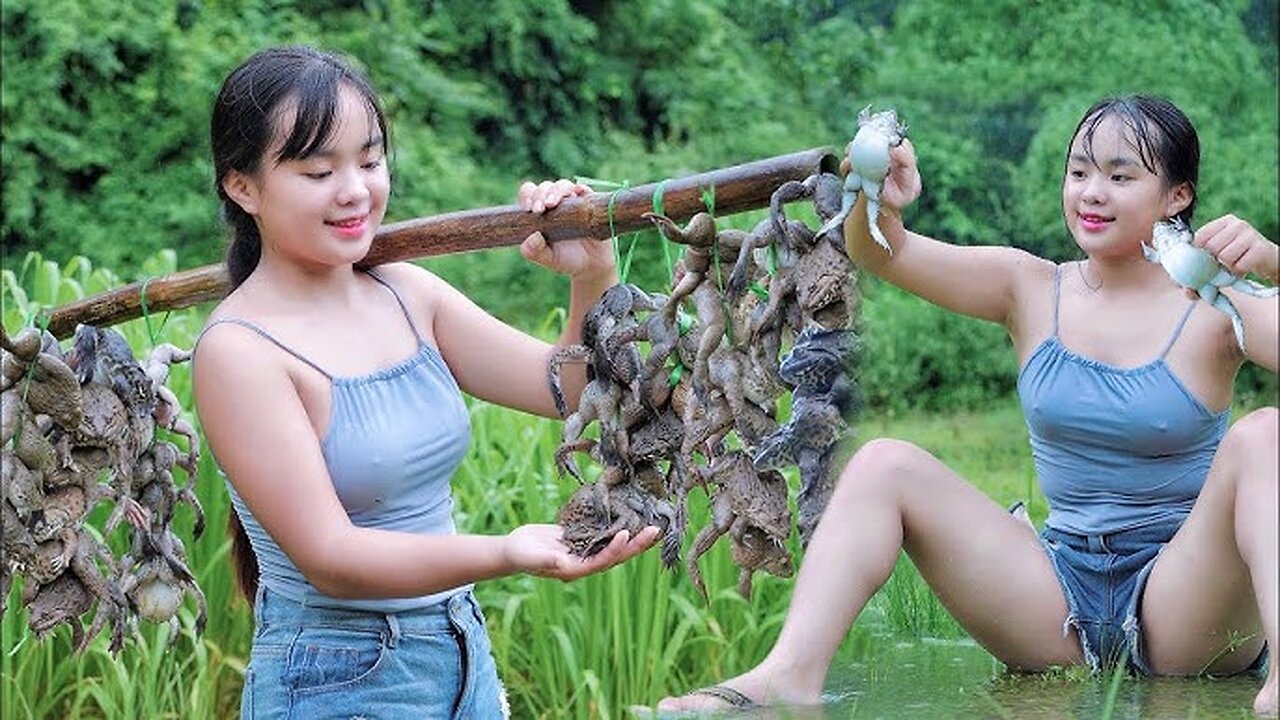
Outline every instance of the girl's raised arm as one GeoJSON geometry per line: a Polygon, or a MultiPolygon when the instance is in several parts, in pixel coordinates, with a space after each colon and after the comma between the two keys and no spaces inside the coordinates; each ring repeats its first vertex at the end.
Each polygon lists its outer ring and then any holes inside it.
{"type": "Polygon", "coordinates": [[[864,207],[866,196],[861,196],[843,225],[849,255],[858,266],[933,303],[952,311],[1009,326],[1015,313],[1020,288],[1027,283],[1051,282],[1054,265],[1021,250],[1007,247],[969,247],[952,245],[906,230],[901,217],[901,210],[914,201],[921,191],[921,182],[913,147],[908,139],[890,151],[891,166],[880,193],[879,227],[892,249],[892,254],[885,252],[871,237],[864,207]]]}

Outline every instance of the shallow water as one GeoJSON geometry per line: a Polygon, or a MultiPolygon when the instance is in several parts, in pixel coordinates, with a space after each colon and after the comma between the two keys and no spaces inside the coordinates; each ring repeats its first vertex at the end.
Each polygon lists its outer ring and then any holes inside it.
{"type": "MultiPolygon", "coordinates": [[[[821,708],[784,708],[737,714],[733,718],[771,718],[805,720],[845,718],[898,720],[905,719],[1091,720],[1103,717],[1107,702],[1110,678],[1091,678],[1080,668],[1044,674],[1011,673],[972,640],[898,642],[861,637],[854,633],[849,639],[855,647],[844,647],[829,675],[821,708]]],[[[1219,720],[1252,718],[1252,700],[1261,685],[1261,678],[1239,677],[1224,679],[1136,679],[1126,677],[1121,684],[1110,716],[1115,720],[1219,720]]],[[[649,713],[636,716],[666,717],[649,713]]]]}
{"type": "MultiPolygon", "coordinates": [[[[859,661],[834,666],[827,679],[828,700],[823,712],[810,717],[905,718],[996,718],[1050,720],[1095,720],[1105,713],[1110,678],[1089,678],[1082,669],[1046,674],[1011,673],[974,642],[969,640],[952,642],[870,643],[859,661]]],[[[1262,681],[1248,676],[1214,680],[1202,678],[1124,679],[1119,687],[1111,717],[1117,720],[1188,718],[1207,720],[1251,718],[1252,701],[1262,681]]]]}

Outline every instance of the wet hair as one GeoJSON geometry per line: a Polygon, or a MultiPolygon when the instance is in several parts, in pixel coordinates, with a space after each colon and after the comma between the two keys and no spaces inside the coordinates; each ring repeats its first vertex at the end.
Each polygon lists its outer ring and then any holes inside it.
{"type": "Polygon", "coordinates": [[[1167,189],[1186,182],[1191,190],[1191,202],[1177,216],[1189,225],[1195,210],[1200,158],[1200,146],[1196,130],[1185,114],[1170,101],[1159,97],[1137,94],[1101,99],[1086,111],[1072,136],[1080,138],[1089,160],[1097,164],[1093,152],[1093,135],[1105,119],[1113,117],[1122,122],[1128,131],[1126,136],[1146,168],[1164,179],[1167,189]]]}
{"type": "Polygon", "coordinates": [[[384,113],[368,79],[339,56],[304,46],[287,46],[265,49],[248,58],[225,79],[213,106],[210,128],[216,190],[222,203],[222,214],[234,233],[225,258],[233,289],[254,270],[261,256],[261,239],[255,220],[228,196],[222,185],[231,170],[253,176],[268,160],[273,163],[306,158],[323,148],[337,128],[340,92],[344,88],[355,91],[364,102],[372,124],[379,128],[383,151],[387,150],[388,138],[384,113]],[[273,158],[266,158],[267,150],[281,129],[279,125],[291,107],[296,110],[292,128],[273,158]]]}
{"type": "MultiPolygon", "coordinates": [[[[385,117],[372,86],[366,77],[338,56],[303,46],[286,46],[262,50],[246,60],[226,77],[213,106],[210,127],[216,191],[222,203],[223,216],[233,232],[225,260],[232,288],[239,286],[255,269],[261,257],[261,238],[255,219],[229,197],[222,185],[231,170],[253,176],[267,161],[274,163],[305,158],[324,148],[337,128],[341,89],[352,90],[364,101],[371,123],[379,128],[383,152],[387,150],[388,138],[385,117]],[[266,157],[269,146],[282,130],[279,125],[290,109],[295,110],[292,129],[272,159],[266,157]]],[[[230,512],[227,529],[232,539],[232,560],[240,588],[251,603],[256,596],[259,576],[258,564],[237,513],[230,512]]]]}

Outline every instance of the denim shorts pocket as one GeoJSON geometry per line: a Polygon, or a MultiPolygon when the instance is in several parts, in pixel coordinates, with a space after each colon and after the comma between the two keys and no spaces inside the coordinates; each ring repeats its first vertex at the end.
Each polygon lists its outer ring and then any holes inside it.
{"type": "Polygon", "coordinates": [[[363,680],[375,670],[382,660],[385,650],[383,635],[379,631],[321,626],[303,626],[288,651],[284,682],[293,693],[310,694],[343,688],[363,680]]]}

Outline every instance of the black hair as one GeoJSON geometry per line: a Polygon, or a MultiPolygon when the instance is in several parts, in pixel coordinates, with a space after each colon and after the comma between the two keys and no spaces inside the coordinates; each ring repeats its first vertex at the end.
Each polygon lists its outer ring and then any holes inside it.
{"type": "Polygon", "coordinates": [[[1102,99],[1086,111],[1072,136],[1081,138],[1084,149],[1090,161],[1096,162],[1093,152],[1093,136],[1102,121],[1111,116],[1120,120],[1130,132],[1134,148],[1146,168],[1164,179],[1167,188],[1186,182],[1191,189],[1191,202],[1177,216],[1189,225],[1195,210],[1200,156],[1200,146],[1196,130],[1185,114],[1168,99],[1148,95],[1136,94],[1102,99]]]}
{"type": "Polygon", "coordinates": [[[339,56],[304,46],[285,46],[263,50],[250,57],[226,77],[214,103],[210,126],[216,190],[222,203],[223,216],[234,233],[226,255],[226,266],[234,289],[254,270],[261,256],[261,240],[255,220],[227,195],[222,183],[231,170],[251,176],[262,168],[268,147],[279,131],[278,124],[291,104],[296,110],[292,130],[271,162],[302,159],[323,148],[336,128],[340,90],[345,87],[355,91],[364,102],[372,123],[378,126],[384,153],[389,141],[384,113],[368,79],[339,56]]]}
{"type": "MultiPolygon", "coordinates": [[[[225,262],[233,289],[250,275],[261,258],[261,237],[255,220],[227,195],[222,183],[232,170],[251,176],[260,170],[283,117],[291,106],[295,111],[293,126],[279,151],[269,161],[273,163],[305,158],[324,147],[337,127],[340,93],[344,87],[356,92],[364,102],[372,123],[378,127],[384,153],[389,143],[384,113],[368,79],[340,57],[305,46],[285,46],[263,50],[250,57],[226,77],[214,103],[210,126],[216,190],[222,204],[223,216],[233,231],[225,262]]],[[[231,512],[227,526],[232,539],[232,558],[239,586],[251,603],[257,592],[259,567],[237,513],[231,512]]]]}

